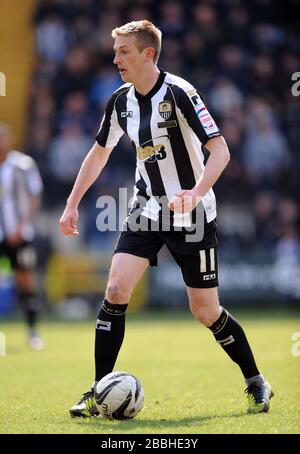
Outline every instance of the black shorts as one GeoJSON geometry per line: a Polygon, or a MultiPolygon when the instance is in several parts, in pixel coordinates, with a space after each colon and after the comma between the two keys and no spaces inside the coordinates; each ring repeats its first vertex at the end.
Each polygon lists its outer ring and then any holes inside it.
{"type": "Polygon", "coordinates": [[[130,254],[148,259],[151,266],[157,266],[157,255],[164,243],[181,269],[184,281],[187,286],[194,288],[212,288],[218,286],[218,268],[217,245],[217,224],[214,219],[212,222],[205,224],[204,233],[202,240],[197,242],[186,242],[186,234],[191,233],[184,229],[180,230],[164,231],[161,229],[158,231],[145,231],[139,230],[135,232],[130,230],[129,224],[126,224],[127,230],[122,231],[119,238],[115,249],[114,254],[121,252],[130,254]]]}
{"type": "Polygon", "coordinates": [[[7,257],[10,261],[11,265],[14,270],[29,270],[34,268],[36,264],[36,252],[34,247],[31,242],[25,241],[16,246],[13,246],[4,241],[0,243],[0,257],[7,257]]]}

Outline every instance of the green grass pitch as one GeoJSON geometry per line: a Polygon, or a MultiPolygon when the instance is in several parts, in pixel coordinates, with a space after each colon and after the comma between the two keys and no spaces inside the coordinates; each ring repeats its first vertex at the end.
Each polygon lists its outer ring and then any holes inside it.
{"type": "Polygon", "coordinates": [[[39,352],[30,351],[26,346],[24,325],[19,322],[6,322],[1,324],[0,330],[6,336],[6,356],[0,356],[0,433],[40,433],[149,434],[262,433],[300,433],[300,356],[292,356],[292,333],[300,331],[299,313],[285,312],[280,314],[271,312],[243,313],[232,312],[242,323],[253,348],[259,368],[271,383],[276,394],[268,414],[246,415],[247,401],[243,393],[245,386],[239,370],[216,343],[211,333],[199,324],[188,314],[152,314],[128,316],[125,340],[115,370],[124,370],[134,374],[140,378],[145,391],[145,409],[132,421],[110,421],[99,418],[76,420],[69,418],[68,410],[90,386],[93,379],[93,359],[94,321],[80,323],[42,322],[41,332],[47,344],[46,350],[39,352]]]}

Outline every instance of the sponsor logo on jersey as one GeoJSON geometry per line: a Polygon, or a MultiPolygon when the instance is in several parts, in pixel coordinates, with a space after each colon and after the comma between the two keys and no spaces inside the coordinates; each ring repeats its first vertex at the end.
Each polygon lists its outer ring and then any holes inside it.
{"type": "Polygon", "coordinates": [[[210,115],[211,114],[206,113],[205,115],[201,115],[200,118],[200,122],[201,120],[202,126],[206,129],[213,128],[215,126],[215,122],[214,121],[210,115]]]}
{"type": "Polygon", "coordinates": [[[125,111],[121,112],[121,118],[132,118],[133,116],[133,111],[125,111]]]}
{"type": "Polygon", "coordinates": [[[201,123],[207,134],[212,135],[210,134],[218,133],[218,129],[215,122],[214,121],[203,102],[200,95],[198,94],[196,89],[195,89],[188,92],[187,93],[187,94],[190,98],[193,104],[196,114],[198,117],[201,123]]]}
{"type": "Polygon", "coordinates": [[[151,163],[156,161],[157,160],[161,160],[166,158],[166,154],[165,145],[168,143],[169,139],[169,135],[162,135],[155,138],[153,138],[153,141],[151,140],[144,142],[141,146],[137,146],[137,159],[144,161],[150,162],[151,163]],[[152,143],[159,140],[161,142],[165,142],[155,145],[146,145],[148,142],[152,143]]]}
{"type": "Polygon", "coordinates": [[[160,144],[158,145],[152,146],[138,147],[137,150],[137,157],[138,159],[143,161],[152,162],[156,161],[156,159],[164,159],[166,156],[165,148],[164,145],[160,144]]]}
{"type": "Polygon", "coordinates": [[[172,111],[172,105],[171,101],[163,101],[159,103],[159,107],[158,109],[159,113],[164,120],[168,120],[170,118],[172,111]]]}
{"type": "Polygon", "coordinates": [[[205,109],[198,113],[198,117],[200,121],[202,126],[205,130],[207,135],[211,137],[215,135],[220,135],[217,126],[215,122],[207,110],[205,109]]]}

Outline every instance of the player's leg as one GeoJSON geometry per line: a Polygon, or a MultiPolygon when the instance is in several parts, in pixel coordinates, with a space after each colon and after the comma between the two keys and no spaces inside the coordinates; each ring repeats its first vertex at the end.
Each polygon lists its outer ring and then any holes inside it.
{"type": "Polygon", "coordinates": [[[108,373],[112,371],[124,338],[125,324],[125,314],[131,294],[139,281],[145,270],[150,265],[155,265],[157,260],[156,256],[163,243],[156,234],[150,231],[141,231],[133,232],[129,229],[122,232],[118,241],[113,257],[106,290],[105,297],[100,309],[96,324],[95,337],[95,380],[90,391],[84,394],[83,398],[69,410],[72,417],[80,416],[85,417],[95,416],[99,414],[96,407],[93,390],[99,380],[108,373]]]}
{"type": "Polygon", "coordinates": [[[252,351],[244,331],[236,319],[225,309],[220,306],[218,295],[217,287],[209,288],[194,288],[187,286],[190,308],[195,318],[211,330],[216,340],[233,361],[238,364],[243,374],[246,383],[249,403],[248,412],[267,412],[269,408],[269,400],[273,395],[270,385],[265,380],[258,370],[252,351]]]}
{"type": "Polygon", "coordinates": [[[223,348],[233,361],[239,365],[243,374],[246,379],[259,375],[259,373],[250,347],[244,332],[240,325],[224,308],[220,307],[217,288],[195,288],[187,287],[190,309],[196,319],[210,329],[219,345],[223,348]]]}
{"type": "Polygon", "coordinates": [[[96,325],[95,346],[95,383],[108,373],[112,371],[124,338],[125,322],[125,314],[132,293],[148,265],[156,265],[157,261],[157,254],[162,246],[163,242],[154,232],[147,230],[143,231],[139,230],[135,232],[129,228],[123,231],[120,236],[113,257],[104,300],[100,309],[96,325]]]}
{"type": "Polygon", "coordinates": [[[139,257],[131,254],[119,252],[114,255],[112,261],[104,300],[100,309],[96,324],[95,343],[95,382],[97,382],[104,376],[112,371],[124,338],[125,326],[125,317],[126,311],[131,295],[145,270],[149,265],[149,260],[143,257],[139,257]]]}
{"type": "Polygon", "coordinates": [[[125,315],[130,297],[135,287],[149,264],[149,260],[145,258],[136,256],[126,253],[116,253],[113,257],[106,290],[105,297],[100,309],[96,324],[94,358],[95,356],[95,380],[90,391],[84,394],[82,399],[70,409],[69,414],[73,417],[89,417],[99,415],[95,402],[94,393],[94,389],[98,381],[104,376],[112,371],[124,338],[125,326],[125,315]]]}
{"type": "Polygon", "coordinates": [[[249,411],[255,412],[268,411],[269,405],[269,398],[272,394],[271,389],[257,369],[254,357],[243,329],[240,325],[224,308],[220,307],[217,289],[218,285],[217,227],[216,221],[205,224],[203,240],[193,243],[187,242],[182,234],[172,234],[166,241],[168,247],[181,269],[188,293],[191,311],[197,319],[212,331],[215,338],[219,344],[235,363],[239,365],[246,380],[249,404],[249,411]]]}
{"type": "Polygon", "coordinates": [[[94,395],[94,389],[98,382],[104,376],[112,371],[123,341],[125,329],[125,317],[126,311],[131,294],[142,276],[145,270],[149,265],[149,259],[122,252],[117,252],[113,257],[106,290],[105,297],[100,309],[96,324],[94,356],[95,360],[95,379],[93,384],[91,390],[84,394],[82,399],[68,411],[72,417],[87,417],[99,415],[95,402],[94,395]]]}
{"type": "Polygon", "coordinates": [[[36,288],[36,279],[33,270],[29,269],[17,268],[15,272],[17,286],[18,290],[19,298],[19,302],[22,310],[24,314],[25,321],[28,327],[29,343],[30,347],[36,350],[41,350],[45,346],[40,336],[38,335],[37,326],[40,309],[40,303],[38,299],[36,288]]]}
{"type": "Polygon", "coordinates": [[[40,310],[40,302],[37,293],[37,286],[35,273],[36,257],[36,253],[32,243],[24,242],[18,245],[12,246],[6,243],[6,247],[7,255],[10,260],[15,273],[15,277],[19,304],[24,316],[28,331],[29,343],[30,347],[36,350],[41,350],[44,345],[42,340],[37,333],[37,327],[38,317],[40,310]]]}

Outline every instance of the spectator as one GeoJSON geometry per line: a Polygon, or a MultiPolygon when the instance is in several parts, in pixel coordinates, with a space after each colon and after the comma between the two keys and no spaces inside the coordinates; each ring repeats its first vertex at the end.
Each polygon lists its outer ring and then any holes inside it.
{"type": "Polygon", "coordinates": [[[45,58],[56,63],[60,62],[64,59],[67,49],[68,42],[70,39],[70,34],[67,29],[64,25],[60,17],[56,15],[49,15],[43,22],[38,25],[37,30],[37,43],[38,49],[40,56],[45,58]]]}
{"type": "Polygon", "coordinates": [[[278,182],[278,176],[283,167],[287,167],[289,162],[289,155],[286,141],[280,130],[275,126],[271,109],[264,103],[258,100],[253,100],[248,103],[249,107],[249,113],[246,128],[246,132],[244,148],[244,161],[250,180],[257,186],[261,185],[265,186],[273,187],[274,183],[278,182]]]}

